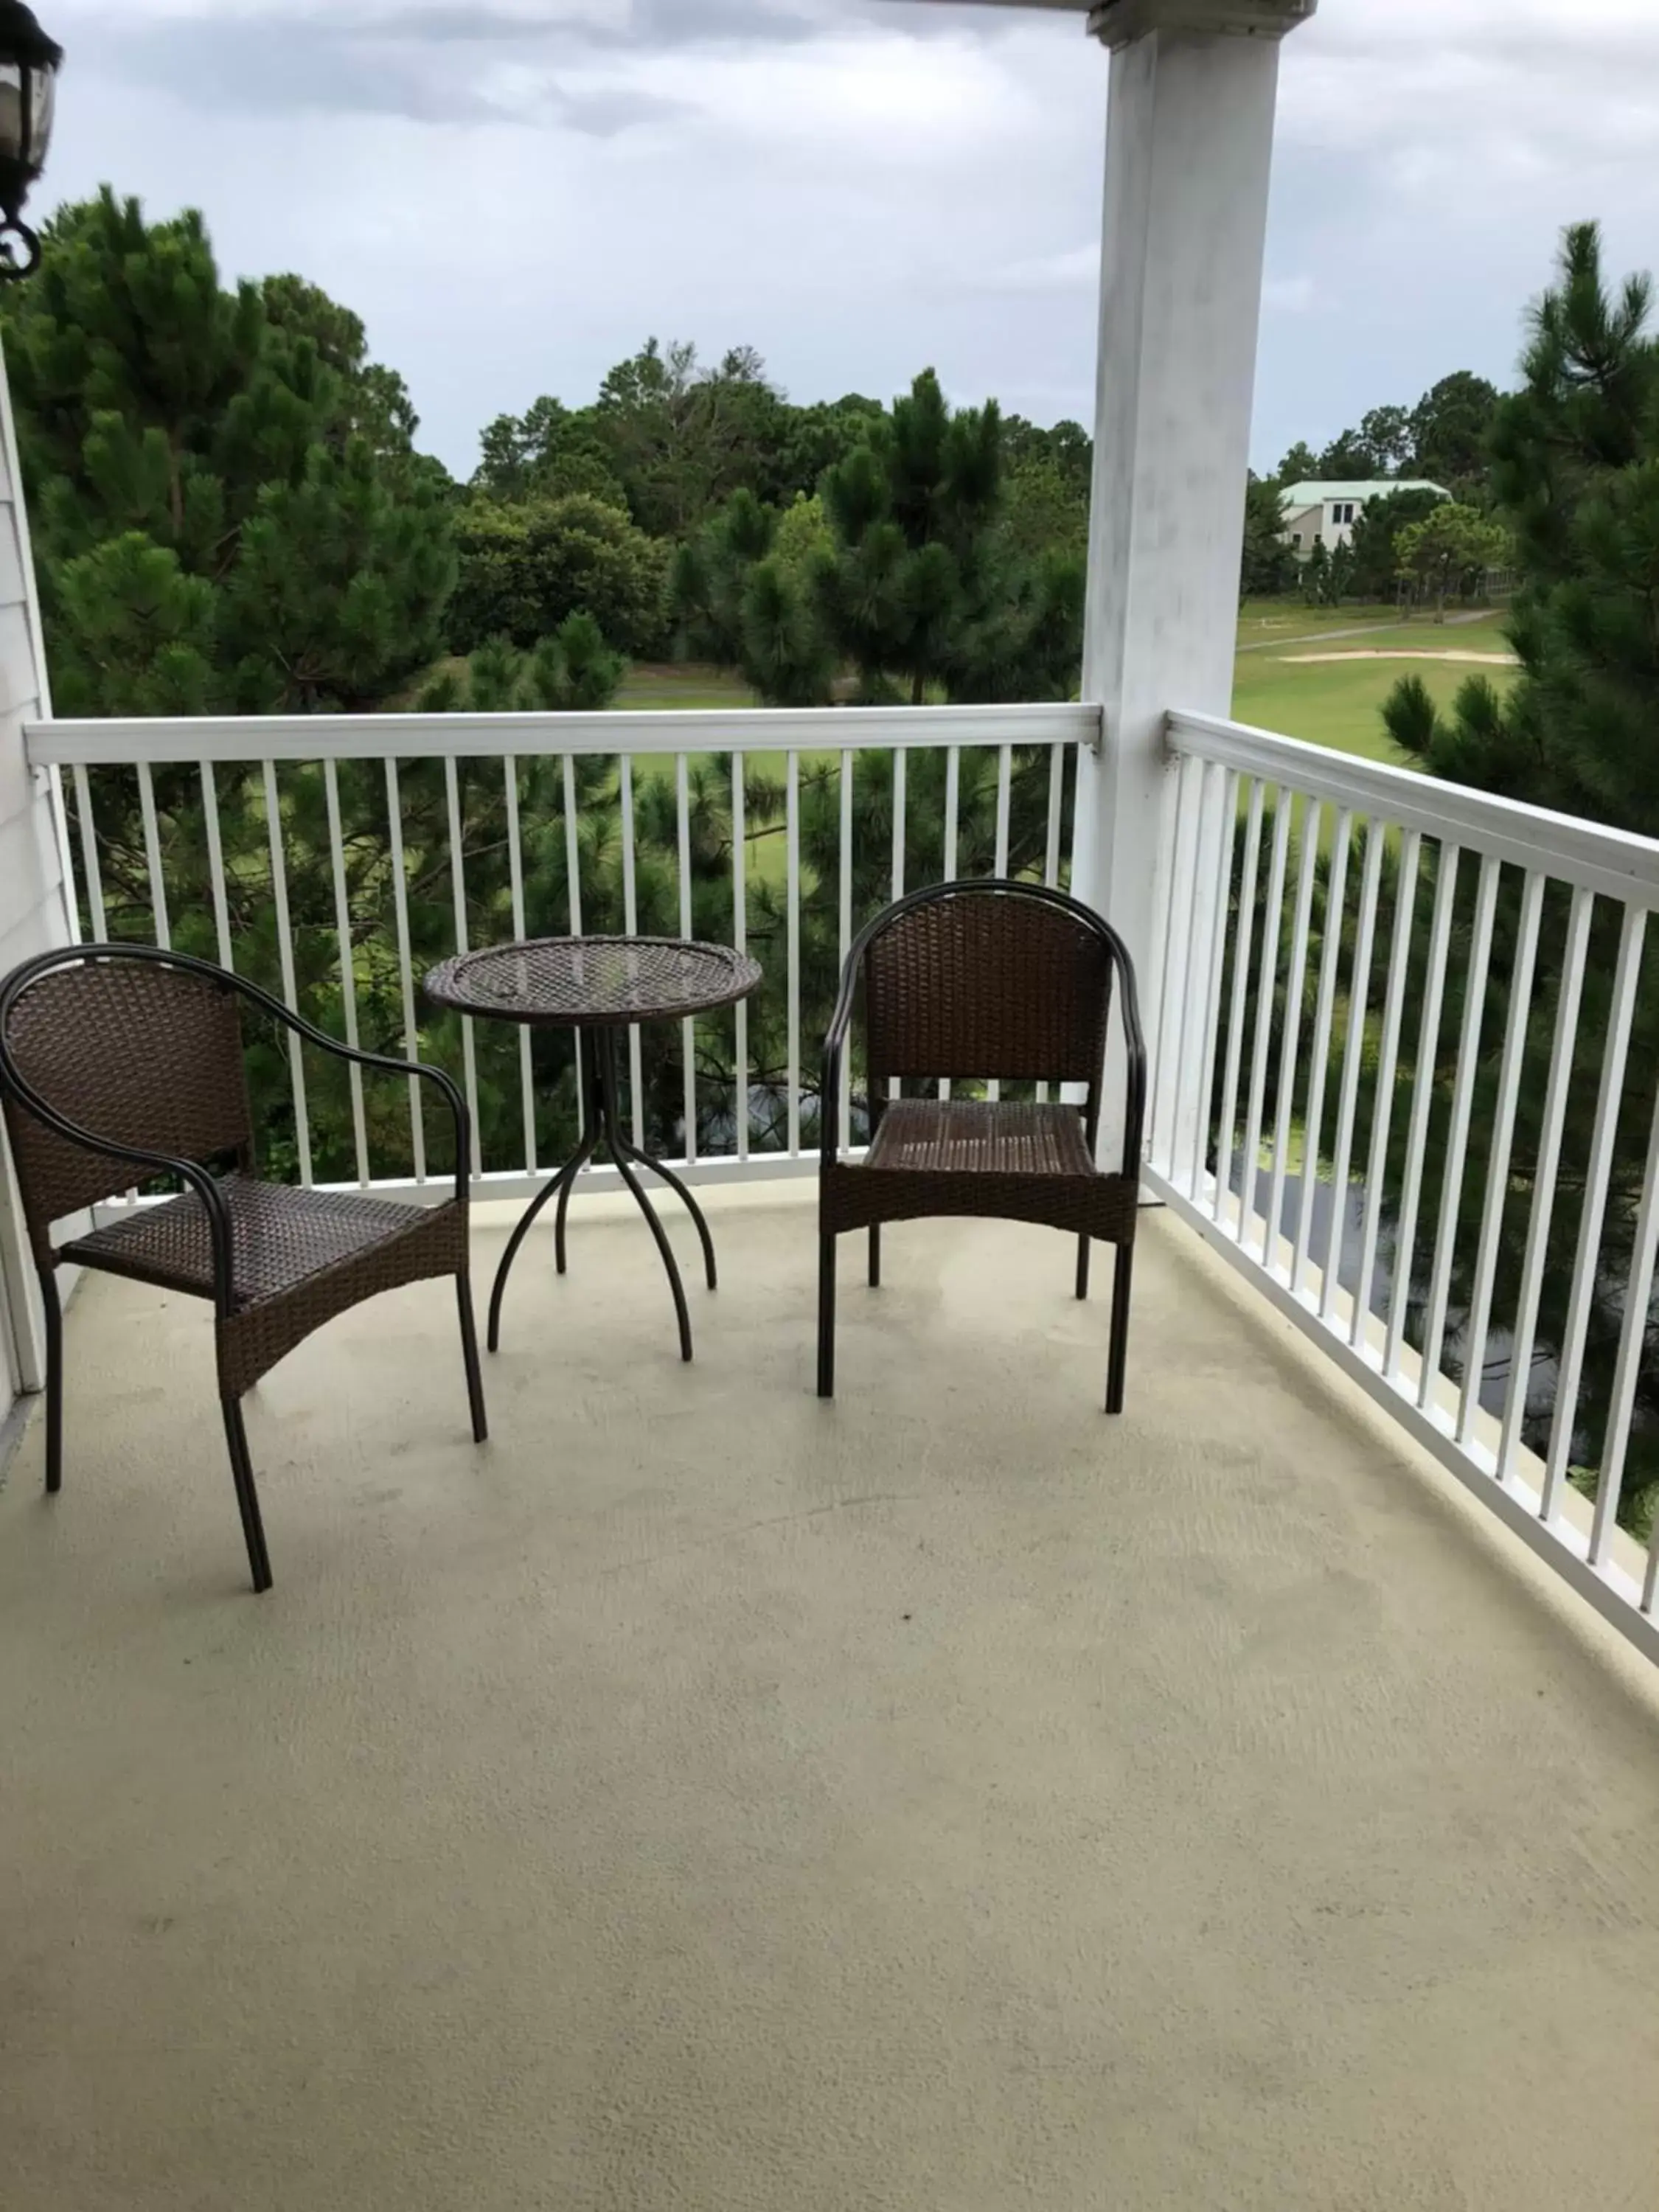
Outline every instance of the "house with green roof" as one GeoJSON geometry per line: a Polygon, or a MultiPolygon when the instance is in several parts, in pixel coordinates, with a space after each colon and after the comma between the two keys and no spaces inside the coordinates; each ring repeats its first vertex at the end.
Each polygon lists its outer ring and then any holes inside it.
{"type": "Polygon", "coordinates": [[[1283,532],[1302,559],[1309,557],[1316,543],[1322,539],[1328,550],[1349,542],[1359,515],[1371,501],[1402,491],[1429,491],[1443,499],[1451,496],[1445,488],[1426,480],[1382,479],[1368,481],[1304,482],[1286,488],[1280,494],[1283,532]]]}

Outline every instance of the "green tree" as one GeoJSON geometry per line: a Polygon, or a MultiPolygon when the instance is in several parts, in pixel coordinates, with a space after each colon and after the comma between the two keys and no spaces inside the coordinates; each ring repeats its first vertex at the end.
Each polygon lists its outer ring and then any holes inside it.
{"type": "MultiPolygon", "coordinates": [[[[447,495],[409,445],[411,417],[374,413],[396,384],[372,379],[356,319],[296,279],[224,288],[200,216],[147,223],[137,204],[104,195],[58,214],[41,276],[1,302],[57,707],[70,715],[374,708],[394,698],[438,652],[453,567],[447,495]]],[[[324,772],[307,764],[273,771],[287,844],[289,938],[304,1005],[338,1033],[342,1025],[338,951],[325,918],[333,910],[324,772]]],[[[264,781],[259,769],[221,766],[212,778],[227,915],[238,969],[271,987],[281,975],[264,781]]],[[[174,945],[213,957],[219,949],[210,881],[204,777],[194,768],[157,767],[151,778],[162,884],[174,945]]],[[[114,934],[151,935],[150,857],[132,777],[94,770],[94,812],[107,927],[114,934]]],[[[385,781],[345,763],[337,770],[352,889],[386,879],[385,781]]],[[[285,1055],[277,1042],[254,1037],[252,1073],[277,1170],[292,1166],[297,1147],[285,1055]]],[[[319,1160],[352,1173],[351,1100],[344,1084],[320,1068],[311,1072],[319,1160]]],[[[366,958],[361,997],[368,1040],[397,1034],[398,977],[366,958]]]]}
{"type": "Polygon", "coordinates": [[[872,701],[898,696],[921,704],[933,686],[955,699],[1064,696],[1072,686],[1080,642],[1080,564],[1060,553],[1035,569],[1004,542],[1000,416],[995,404],[951,411],[933,372],[925,371],[894,404],[874,440],[826,477],[823,493],[836,550],[814,564],[809,579],[813,611],[838,664],[854,672],[858,697],[872,701]]]}
{"type": "Polygon", "coordinates": [[[1399,588],[1401,562],[1396,543],[1403,528],[1424,520],[1441,503],[1439,493],[1404,488],[1366,502],[1356,521],[1351,542],[1353,554],[1352,592],[1362,601],[1381,602],[1395,599],[1399,588]]]}
{"type": "Polygon", "coordinates": [[[1489,441],[1500,400],[1495,386],[1468,371],[1459,371],[1440,380],[1419,401],[1410,417],[1414,473],[1443,486],[1462,502],[1483,506],[1490,503],[1486,490],[1489,441]]]}
{"type": "MultiPolygon", "coordinates": [[[[1520,392],[1498,403],[1489,435],[1493,489],[1513,529],[1521,581],[1508,626],[1522,672],[1504,694],[1485,676],[1470,679],[1444,714],[1419,681],[1397,686],[1385,713],[1391,736],[1431,774],[1650,836],[1659,835],[1659,659],[1653,649],[1653,578],[1659,574],[1659,346],[1650,331],[1650,280],[1607,285],[1594,225],[1567,232],[1556,282],[1534,312],[1520,392]]],[[[1613,1152],[1607,1212],[1596,1266],[1571,1455],[1583,1487],[1595,1486],[1644,1164],[1648,1120],[1659,1077],[1659,975],[1651,959],[1643,966],[1613,1152]]],[[[1594,911],[1540,1317],[1540,1349],[1547,1356],[1563,1344],[1620,920],[1616,904],[1599,900],[1594,911]]],[[[1565,892],[1559,886],[1547,899],[1528,1023],[1511,1176],[1500,1223],[1497,1313],[1514,1299],[1535,1190],[1542,1110],[1565,939],[1565,892]]],[[[1498,1109],[1495,1042],[1502,1030],[1518,925],[1518,890],[1505,871],[1468,1146],[1471,1163],[1490,1156],[1498,1109]]],[[[1620,1520],[1644,1533],[1659,1493],[1659,1379],[1650,1356],[1642,1360],[1620,1520]]],[[[1444,1172],[1443,1114],[1455,1076],[1455,1024],[1449,1013],[1429,1074],[1437,1096],[1425,1207],[1436,1207],[1444,1172]]],[[[1482,1177],[1472,1171],[1460,1195],[1456,1281],[1466,1285],[1482,1177]]],[[[1451,975],[1454,1000],[1466,969],[1467,890],[1451,975]]],[[[1528,1437],[1541,1444],[1554,1407],[1536,1405],[1528,1437]]]]}
{"type": "Polygon", "coordinates": [[[798,590],[803,586],[817,558],[833,552],[833,536],[821,497],[799,495],[780,516],[769,548],[786,580],[798,590]]]}
{"type": "Polygon", "coordinates": [[[1301,587],[1304,602],[1310,606],[1318,606],[1328,603],[1331,576],[1331,553],[1322,537],[1316,537],[1309,556],[1302,564],[1300,574],[1301,587]]]}
{"type": "Polygon", "coordinates": [[[498,416],[481,434],[481,462],[471,483],[473,492],[492,504],[514,506],[552,500],[580,493],[627,510],[628,500],[599,430],[597,409],[572,411],[555,398],[543,396],[522,416],[498,416]]]}
{"type": "Polygon", "coordinates": [[[1360,427],[1360,441],[1370,457],[1372,474],[1381,478],[1403,474],[1413,460],[1415,450],[1409,411],[1402,406],[1390,404],[1375,408],[1364,416],[1360,427]]]}
{"type": "Polygon", "coordinates": [[[1247,488],[1241,573],[1241,598],[1275,597],[1290,592],[1297,583],[1298,568],[1295,550],[1285,538],[1279,489],[1276,483],[1260,479],[1250,474],[1247,488]]]}
{"type": "Polygon", "coordinates": [[[682,540],[734,491],[744,488],[769,501],[778,492],[777,467],[786,406],[753,348],[731,349],[713,370],[700,369],[695,344],[675,340],[665,349],[653,337],[636,356],[611,369],[601,386],[594,416],[595,431],[625,492],[633,519],[650,534],[682,540]]]}
{"type": "Polygon", "coordinates": [[[1443,621],[1447,599],[1455,592],[1467,599],[1480,592],[1487,571],[1503,562],[1509,544],[1505,532],[1476,511],[1453,501],[1438,502],[1422,520],[1405,525],[1396,534],[1395,551],[1400,574],[1411,581],[1422,597],[1433,599],[1438,621],[1443,621]]]}
{"type": "Polygon", "coordinates": [[[1089,483],[1047,451],[1030,451],[1016,457],[1004,469],[1004,531],[1012,552],[1024,562],[1037,562],[1052,553],[1079,563],[1086,559],[1089,517],[1089,483]]]}
{"type": "Polygon", "coordinates": [[[1376,455],[1362,430],[1347,429],[1328,445],[1320,455],[1314,474],[1316,480],[1333,482],[1375,480],[1384,472],[1378,466],[1376,455]]]}
{"type": "Polygon", "coordinates": [[[423,712],[601,712],[611,706],[626,675],[626,660],[611,648],[597,620],[584,609],[569,614],[529,653],[521,652],[505,636],[489,640],[472,653],[463,672],[447,671],[429,684],[419,703],[423,712]]]}
{"type": "Polygon", "coordinates": [[[934,692],[956,700],[1070,696],[1080,657],[1082,561],[1060,550],[1024,559],[1007,531],[999,415],[994,406],[951,412],[933,373],[926,371],[877,427],[873,438],[823,478],[822,523],[798,526],[817,540],[803,559],[778,544],[777,513],[742,491],[677,556],[670,598],[693,650],[739,666],[763,698],[780,705],[823,702],[838,680],[859,701],[924,700],[934,692]]]}
{"type": "Polygon", "coordinates": [[[360,327],[316,293],[302,303],[289,279],[276,289],[277,323],[256,285],[224,291],[200,216],[147,225],[137,205],[109,194],[69,214],[40,283],[6,303],[6,334],[58,697],[66,713],[122,712],[134,685],[182,711],[371,708],[392,694],[435,653],[454,568],[447,506],[440,492],[352,423],[359,396],[349,373],[329,365],[313,325],[328,322],[328,342],[362,365],[360,327]],[[167,641],[146,670],[136,670],[133,648],[153,624],[167,641]]]}
{"type": "MultiPolygon", "coordinates": [[[[739,665],[744,654],[744,599],[753,570],[771,554],[781,521],[776,511],[743,489],[708,520],[696,536],[677,549],[670,570],[669,603],[691,656],[726,665],[739,665]]],[[[792,592],[799,595],[800,563],[795,562],[789,580],[792,592]]]]}
{"type": "Polygon", "coordinates": [[[366,330],[361,318],[301,276],[291,273],[265,277],[259,289],[269,329],[293,342],[312,341],[319,362],[335,378],[337,413],[328,429],[331,441],[343,446],[351,436],[362,436],[378,460],[398,463],[428,477],[437,488],[451,489],[447,471],[433,457],[416,454],[414,441],[420,422],[402,375],[369,358],[366,330]]]}
{"type": "Polygon", "coordinates": [[[466,653],[498,634],[528,649],[580,607],[590,611],[613,647],[632,655],[648,657],[665,647],[664,596],[670,550],[637,528],[622,509],[589,495],[576,494],[512,507],[471,501],[458,512],[455,532],[459,572],[448,618],[452,649],[466,653]]]}
{"type": "Polygon", "coordinates": [[[871,436],[873,426],[884,411],[879,401],[850,393],[834,402],[784,408],[782,440],[777,459],[777,497],[784,501],[797,495],[814,496],[826,471],[842,461],[871,436]]]}
{"type": "Polygon", "coordinates": [[[1320,476],[1320,458],[1305,441],[1298,441],[1287,453],[1269,480],[1281,488],[1301,483],[1317,481],[1320,476]]]}

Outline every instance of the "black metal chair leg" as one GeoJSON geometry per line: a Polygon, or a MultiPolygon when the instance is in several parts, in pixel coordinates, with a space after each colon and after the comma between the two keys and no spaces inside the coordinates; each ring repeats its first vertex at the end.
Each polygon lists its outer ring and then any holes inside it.
{"type": "Polygon", "coordinates": [[[46,1490],[50,1495],[59,1492],[62,1484],[63,1426],[63,1326],[61,1305],[53,1270],[43,1268],[38,1272],[45,1323],[46,1361],[46,1490]]]}
{"type": "Polygon", "coordinates": [[[456,1292],[474,1442],[482,1443],[488,1439],[488,1425],[477,1339],[469,1273],[462,1270],[456,1275],[456,1292]]]}
{"type": "Polygon", "coordinates": [[[660,1178],[679,1196],[690,1215],[698,1233],[704,1256],[707,1284],[711,1291],[718,1287],[714,1248],[707,1222],[690,1188],[676,1173],[624,1139],[620,1141],[621,1150],[632,1160],[660,1178]]]}
{"type": "Polygon", "coordinates": [[[881,1280],[881,1229],[879,1224],[871,1225],[868,1233],[868,1283],[871,1287],[879,1287],[881,1280]]]}
{"type": "Polygon", "coordinates": [[[1120,1414],[1123,1407],[1133,1267],[1133,1246],[1119,1245],[1115,1258],[1110,1330],[1109,1367],[1105,1407],[1108,1414],[1120,1414]]]}
{"type": "Polygon", "coordinates": [[[837,1237],[833,1234],[820,1234],[817,1366],[817,1396],[827,1400],[834,1396],[836,1267],[837,1237]]]}
{"type": "Polygon", "coordinates": [[[1079,1237],[1076,1275],[1075,1295],[1078,1300],[1085,1300],[1089,1293],[1090,1273],[1091,1239],[1085,1235],[1079,1237]]]}
{"type": "Polygon", "coordinates": [[[221,1401],[234,1479],[255,1594],[264,1593],[272,1587],[272,1576],[240,1401],[234,1396],[225,1395],[221,1401]]]}

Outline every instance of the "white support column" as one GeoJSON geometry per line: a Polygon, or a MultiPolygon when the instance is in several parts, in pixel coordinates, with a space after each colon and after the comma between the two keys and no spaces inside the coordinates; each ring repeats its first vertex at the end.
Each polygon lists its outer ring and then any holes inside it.
{"type": "MultiPolygon", "coordinates": [[[[1224,714],[1231,710],[1241,551],[1280,42],[1318,0],[1109,0],[1091,15],[1091,27],[1111,51],[1095,434],[1083,697],[1103,708],[1103,747],[1081,763],[1073,887],[1121,931],[1136,964],[1154,1060],[1162,906],[1169,888],[1158,880],[1167,787],[1164,715],[1176,706],[1224,714]]],[[[1220,868],[1218,821],[1195,855],[1200,882],[1214,882],[1220,868]]],[[[1175,1144],[1192,1143],[1197,1111],[1196,1092],[1178,1103],[1175,1144]]],[[[1103,1157],[1115,1153],[1121,1132],[1103,1129],[1103,1157]]],[[[1196,927],[1206,933],[1215,917],[1200,905],[1196,927]]]]}
{"type": "MultiPolygon", "coordinates": [[[[31,769],[25,757],[22,735],[24,722],[50,715],[41,625],[9,388],[0,358],[0,977],[25,958],[70,939],[76,931],[58,772],[31,769]]],[[[45,1376],[34,1284],[9,1158],[0,1130],[0,1425],[4,1425],[15,1393],[40,1389],[45,1376]]]]}

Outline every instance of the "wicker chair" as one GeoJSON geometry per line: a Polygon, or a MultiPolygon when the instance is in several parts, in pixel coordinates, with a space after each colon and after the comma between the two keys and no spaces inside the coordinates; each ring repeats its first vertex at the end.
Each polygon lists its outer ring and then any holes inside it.
{"type": "Polygon", "coordinates": [[[270,1589],[271,1573],[240,1401],[251,1385],[318,1326],[381,1291],[426,1278],[454,1275],[474,1439],[488,1434],[468,1277],[468,1115],[457,1088],[441,1071],[349,1048],[305,1023],[261,989],[210,963],[149,946],[85,945],[53,951],[22,964],[0,987],[0,1085],[47,1328],[46,1490],[62,1485],[64,1331],[54,1270],[64,1260],[213,1301],[219,1395],[254,1589],[270,1589]],[[431,1081],[454,1115],[457,1169],[453,1198],[430,1208],[258,1181],[239,1015],[245,999],[311,1043],[362,1066],[431,1081]],[[52,1225],[157,1174],[178,1177],[184,1192],[54,1246],[52,1225]]]}
{"type": "Polygon", "coordinates": [[[1122,1410],[1146,1067],[1133,970],[1121,939],[1096,913],[1064,894],[1023,883],[994,879],[943,884],[909,895],[877,915],[851,948],[825,1047],[821,1102],[818,1395],[834,1395],[836,1239],[849,1230],[869,1230],[869,1283],[879,1285],[881,1224],[939,1215],[977,1215],[1038,1223],[1078,1234],[1076,1297],[1087,1297],[1091,1238],[1116,1244],[1106,1412],[1122,1410]],[[888,1097],[890,1078],[1030,1080],[1087,1086],[1085,1105],[888,1097]],[[1100,1173],[1094,1161],[1114,975],[1120,990],[1127,1054],[1127,1101],[1122,1172],[1100,1173]],[[839,1159],[839,1104],[848,1033],[862,989],[872,1141],[862,1164],[839,1159]]]}

